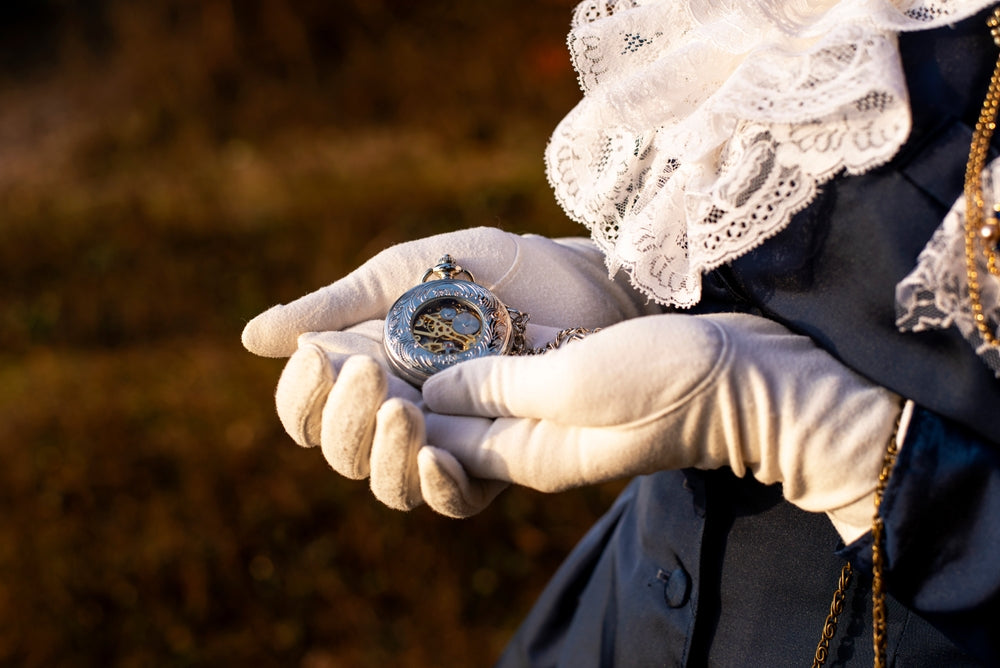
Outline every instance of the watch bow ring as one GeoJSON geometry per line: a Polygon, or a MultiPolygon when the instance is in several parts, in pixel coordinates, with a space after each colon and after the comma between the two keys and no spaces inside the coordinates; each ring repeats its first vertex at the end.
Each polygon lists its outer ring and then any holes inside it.
{"type": "Polygon", "coordinates": [[[426,271],[420,283],[403,294],[390,308],[385,321],[383,342],[389,363],[398,375],[418,387],[433,374],[466,360],[490,355],[519,354],[524,352],[527,315],[507,307],[491,291],[476,283],[472,274],[455,263],[450,255],[444,255],[434,267],[426,271]]]}

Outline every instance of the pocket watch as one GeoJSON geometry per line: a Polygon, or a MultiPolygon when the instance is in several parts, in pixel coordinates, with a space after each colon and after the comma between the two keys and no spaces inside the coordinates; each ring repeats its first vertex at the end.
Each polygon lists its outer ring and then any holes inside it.
{"type": "Polygon", "coordinates": [[[473,274],[455,263],[450,255],[444,255],[437,264],[426,271],[420,283],[403,294],[393,305],[386,316],[383,341],[389,363],[398,375],[419,388],[433,374],[466,360],[491,355],[520,354],[525,351],[525,329],[528,317],[502,303],[491,291],[476,283],[473,274]]]}

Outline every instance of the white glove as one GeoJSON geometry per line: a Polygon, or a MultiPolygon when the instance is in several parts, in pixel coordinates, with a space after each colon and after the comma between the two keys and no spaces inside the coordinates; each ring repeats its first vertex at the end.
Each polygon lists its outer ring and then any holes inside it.
{"type": "Polygon", "coordinates": [[[863,379],[805,338],[763,318],[736,314],[697,316],[671,314],[645,317],[623,322],[545,355],[530,357],[495,357],[469,361],[435,375],[423,385],[424,401],[436,414],[427,416],[428,442],[454,456],[449,468],[457,496],[474,484],[468,477],[506,481],[549,492],[666,469],[730,467],[740,477],[748,470],[763,484],[782,483],[786,499],[806,510],[827,513],[846,542],[856,539],[871,525],[874,490],[887,443],[900,412],[900,397],[863,379]],[[454,421],[446,414],[497,418],[493,423],[454,421]]]}
{"type": "MultiPolygon", "coordinates": [[[[330,466],[343,475],[357,479],[370,476],[374,495],[392,508],[409,509],[424,501],[447,514],[465,516],[479,511],[507,484],[494,481],[470,481],[456,497],[451,472],[458,465],[445,453],[428,453],[415,463],[425,441],[419,391],[389,373],[382,347],[382,320],[393,302],[447,252],[476,276],[477,282],[491,290],[509,306],[530,314],[527,336],[530,345],[542,345],[557,328],[576,326],[597,327],[658,310],[629,288],[609,280],[601,253],[587,239],[552,240],[536,236],[520,236],[489,228],[475,228],[402,244],[383,251],[346,277],[289,304],[275,306],[253,319],[243,331],[243,344],[251,351],[264,356],[291,356],[275,391],[278,414],[286,430],[299,445],[321,447],[330,466]]],[[[469,418],[464,422],[488,425],[488,420],[469,418]]]]}
{"type": "Polygon", "coordinates": [[[381,321],[370,321],[341,332],[303,334],[299,347],[286,364],[276,389],[275,398],[278,415],[286,431],[297,444],[306,447],[320,446],[327,461],[334,470],[351,479],[371,478],[373,492],[393,507],[410,508],[420,504],[419,484],[408,475],[416,470],[416,455],[424,435],[405,431],[413,420],[399,417],[402,412],[415,411],[414,404],[421,401],[419,392],[408,384],[384,371],[385,362],[381,345],[381,321]],[[392,452],[392,457],[378,456],[382,451],[392,452]]]}
{"type": "MultiPolygon", "coordinates": [[[[428,452],[417,461],[425,442],[423,403],[419,390],[391,373],[382,346],[383,320],[371,320],[341,332],[306,333],[299,337],[300,345],[284,368],[275,393],[277,412],[286,432],[302,447],[320,447],[330,467],[350,480],[369,477],[373,495],[392,509],[409,510],[425,502],[441,513],[455,517],[467,517],[483,510],[509,483],[498,481],[461,481],[461,491],[453,474],[456,464],[446,452],[428,452]]],[[[529,325],[526,335],[530,346],[552,339],[555,330],[529,325]]],[[[492,420],[473,417],[454,418],[463,430],[485,430],[492,420]]]]}
{"type": "Polygon", "coordinates": [[[288,357],[297,349],[299,335],[307,332],[338,331],[369,320],[382,319],[399,296],[419,282],[425,271],[448,253],[463,267],[473,273],[478,283],[495,293],[507,306],[529,314],[531,323],[553,327],[599,327],[661,310],[629,287],[626,281],[610,281],[602,254],[591,241],[578,238],[555,240],[533,235],[520,236],[492,228],[474,228],[396,245],[381,252],[346,277],[286,305],[276,305],[248,322],[243,332],[243,343],[250,352],[269,357],[288,357]]]}

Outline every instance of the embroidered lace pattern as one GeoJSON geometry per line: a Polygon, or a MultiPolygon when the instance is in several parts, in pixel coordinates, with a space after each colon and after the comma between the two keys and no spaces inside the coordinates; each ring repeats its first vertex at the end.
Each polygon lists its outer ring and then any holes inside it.
{"type": "MultiPolygon", "coordinates": [[[[965,262],[965,198],[961,197],[957,201],[918,258],[917,266],[896,288],[897,325],[901,331],[921,331],[956,327],[973,347],[982,360],[1000,378],[1000,354],[995,346],[987,346],[974,322],[968,294],[968,280],[965,262]]],[[[980,258],[978,273],[984,313],[991,323],[1000,323],[1000,281],[987,270],[984,259],[980,258]]],[[[1000,195],[1000,158],[990,164],[984,172],[984,194],[989,202],[997,202],[1000,195]]]]}
{"type": "Polygon", "coordinates": [[[822,184],[840,172],[861,173],[891,159],[910,132],[909,104],[895,36],[899,31],[928,29],[961,20],[990,3],[985,0],[775,0],[751,3],[740,0],[606,0],[578,5],[567,44],[584,93],[583,99],[557,127],[546,151],[547,172],[558,199],[571,218],[586,225],[606,255],[610,273],[625,269],[635,287],[659,303],[687,307],[699,302],[702,274],[744,254],[784,228],[794,214],[809,204],[822,184]]]}

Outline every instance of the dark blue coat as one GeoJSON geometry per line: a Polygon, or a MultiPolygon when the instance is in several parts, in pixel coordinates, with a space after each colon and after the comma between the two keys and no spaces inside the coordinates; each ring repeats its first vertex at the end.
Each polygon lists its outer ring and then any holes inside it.
{"type": "MultiPolygon", "coordinates": [[[[882,505],[887,529],[890,666],[1000,665],[1000,384],[956,330],[901,334],[895,326],[894,291],[961,192],[972,132],[997,54],[985,26],[985,12],[953,27],[899,36],[915,123],[908,142],[892,162],[863,176],[836,178],[783,232],[749,254],[706,277],[704,300],[695,312],[740,310],[763,315],[810,336],[851,368],[919,404],[882,505]]],[[[860,567],[826,665],[872,665],[869,535],[845,549],[825,516],[806,513],[783,501],[780,486],[767,487],[724,470],[663,472],[637,479],[567,559],[500,660],[501,666],[803,666],[811,663],[844,557],[860,567]]]]}

